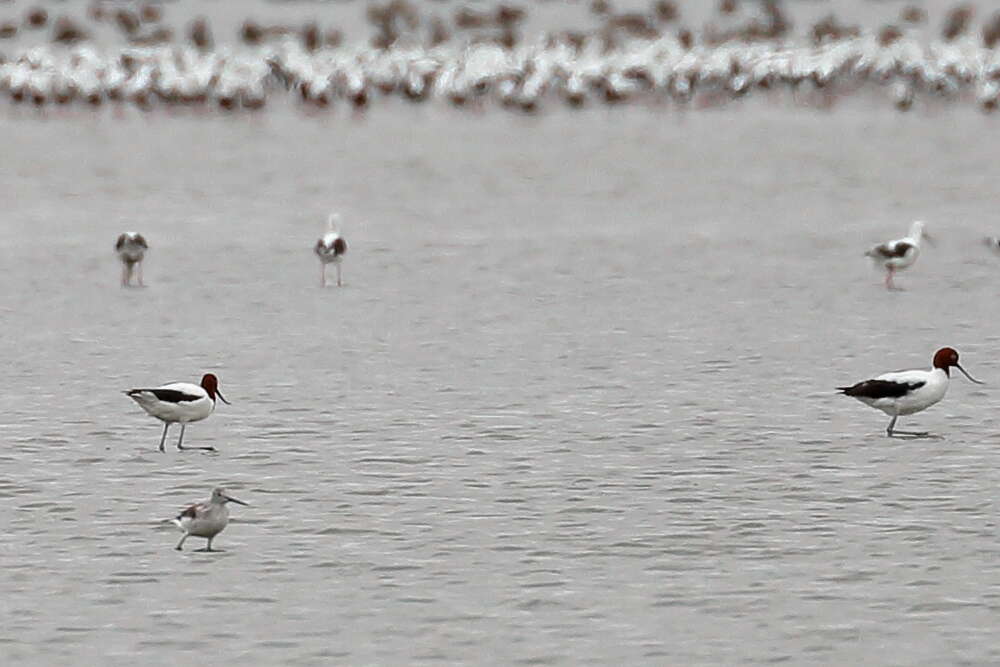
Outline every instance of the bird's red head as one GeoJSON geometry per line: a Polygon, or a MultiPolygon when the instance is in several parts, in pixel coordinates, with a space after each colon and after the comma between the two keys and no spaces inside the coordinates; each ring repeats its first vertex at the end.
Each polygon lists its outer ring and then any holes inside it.
{"type": "Polygon", "coordinates": [[[228,405],[229,403],[222,395],[218,388],[218,378],[213,374],[209,373],[204,375],[201,381],[201,386],[213,401],[215,401],[217,397],[228,405]]]}
{"type": "Polygon", "coordinates": [[[950,367],[958,366],[959,358],[957,351],[949,347],[939,349],[935,354],[933,361],[933,367],[943,369],[947,374],[950,367]]]}

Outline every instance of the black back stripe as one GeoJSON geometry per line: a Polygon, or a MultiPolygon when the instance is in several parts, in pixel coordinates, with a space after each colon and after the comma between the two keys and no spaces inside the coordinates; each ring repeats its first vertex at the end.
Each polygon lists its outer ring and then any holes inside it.
{"type": "Polygon", "coordinates": [[[843,387],[837,388],[844,394],[854,397],[875,399],[884,398],[898,398],[925,385],[926,381],[920,381],[905,383],[882,380],[868,380],[856,384],[850,387],[843,387]]]}
{"type": "Polygon", "coordinates": [[[133,389],[127,393],[131,396],[140,393],[150,393],[156,396],[158,400],[171,403],[193,402],[201,399],[201,396],[193,395],[178,390],[154,388],[155,389],[133,389]]]}
{"type": "Polygon", "coordinates": [[[882,258],[901,258],[914,246],[910,243],[902,242],[891,245],[881,245],[874,249],[882,258]]]}

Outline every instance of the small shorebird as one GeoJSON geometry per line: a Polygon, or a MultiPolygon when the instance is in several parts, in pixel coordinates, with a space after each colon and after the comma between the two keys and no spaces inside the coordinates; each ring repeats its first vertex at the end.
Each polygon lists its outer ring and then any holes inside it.
{"type": "Polygon", "coordinates": [[[250,505],[231,496],[222,488],[215,488],[209,501],[192,505],[179,514],[173,521],[185,534],[175,548],[181,552],[185,540],[191,536],[204,538],[208,540],[206,548],[200,551],[211,552],[213,538],[224,530],[229,521],[228,502],[233,502],[246,506],[250,505]]]}
{"type": "Polygon", "coordinates": [[[886,373],[848,387],[838,387],[839,392],[855,398],[870,407],[881,410],[892,417],[886,432],[889,437],[898,435],[914,437],[928,437],[928,432],[911,432],[895,430],[895,425],[899,416],[909,415],[925,410],[938,402],[944,397],[949,385],[951,367],[956,367],[971,381],[977,384],[985,384],[970,376],[959,363],[959,356],[956,350],[945,346],[935,353],[931,370],[909,370],[886,373]]]}
{"type": "Polygon", "coordinates": [[[996,252],[1000,252],[1000,238],[992,236],[983,239],[983,243],[990,248],[996,252]]]}
{"type": "Polygon", "coordinates": [[[331,213],[328,218],[327,225],[328,231],[317,242],[314,249],[321,262],[321,287],[327,287],[326,268],[327,264],[334,263],[336,267],[338,287],[342,285],[341,278],[341,264],[343,257],[347,250],[347,245],[345,241],[340,235],[338,227],[339,215],[331,213]]]}
{"type": "Polygon", "coordinates": [[[167,384],[154,388],[144,388],[132,389],[125,392],[149,414],[164,422],[164,429],[158,449],[163,453],[168,427],[173,423],[181,423],[181,430],[177,445],[178,450],[195,449],[214,451],[214,447],[186,447],[182,445],[186,423],[205,419],[214,411],[216,396],[228,405],[228,401],[224,398],[219,390],[217,377],[213,374],[205,374],[199,385],[181,382],[167,384]]]}
{"type": "Polygon", "coordinates": [[[123,287],[131,286],[132,270],[136,270],[138,286],[143,287],[142,272],[142,263],[145,253],[148,249],[148,244],[144,237],[136,232],[125,232],[118,237],[115,245],[115,249],[123,265],[121,283],[123,287]]]}
{"type": "Polygon", "coordinates": [[[905,269],[914,264],[920,253],[920,244],[922,240],[932,241],[924,230],[924,223],[920,221],[914,221],[911,226],[908,235],[902,239],[892,240],[876,246],[867,251],[865,255],[872,258],[876,264],[883,266],[887,271],[885,283],[887,289],[893,290],[898,289],[893,282],[894,273],[898,270],[905,269]]]}

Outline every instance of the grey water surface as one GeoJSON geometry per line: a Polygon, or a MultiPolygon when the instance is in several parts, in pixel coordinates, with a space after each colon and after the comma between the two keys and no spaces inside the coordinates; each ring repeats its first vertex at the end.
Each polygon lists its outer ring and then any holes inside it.
{"type": "Polygon", "coordinates": [[[2,114],[0,306],[4,395],[1,425],[0,656],[4,665],[367,664],[987,664],[1000,662],[1000,552],[997,530],[1000,260],[980,240],[1000,230],[996,120],[957,108],[900,116],[889,110],[845,107],[828,113],[779,108],[678,114],[635,108],[523,116],[384,105],[359,118],[339,111],[312,118],[288,110],[247,117],[72,112],[64,115],[2,114]],[[943,403],[900,424],[936,432],[939,440],[885,439],[886,417],[832,390],[882,371],[927,366],[936,347],[954,345],[983,388],[957,377],[943,403]],[[198,378],[208,370],[217,374],[230,405],[187,429],[187,444],[214,445],[219,453],[155,451],[161,427],[120,392],[131,387],[198,378]],[[166,520],[220,483],[252,507],[235,507],[216,554],[173,551],[179,534],[166,520]],[[917,217],[939,241],[896,281],[907,290],[890,294],[862,255],[868,245],[901,235],[917,217]],[[329,210],[341,211],[349,248],[342,287],[322,289],[312,248],[329,210]],[[125,229],[139,230],[150,240],[145,289],[120,289],[112,246],[125,229]]]}

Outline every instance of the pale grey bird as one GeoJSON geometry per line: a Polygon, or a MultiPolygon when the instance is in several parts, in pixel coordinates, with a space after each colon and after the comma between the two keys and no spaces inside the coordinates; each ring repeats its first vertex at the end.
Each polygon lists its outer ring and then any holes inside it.
{"type": "Polygon", "coordinates": [[[245,506],[249,504],[228,495],[224,488],[219,487],[214,489],[209,501],[192,505],[179,514],[173,521],[185,534],[175,548],[180,551],[185,541],[189,536],[202,537],[208,540],[206,548],[198,551],[213,552],[212,545],[213,538],[224,530],[229,520],[229,514],[226,504],[231,501],[245,506]]]}

